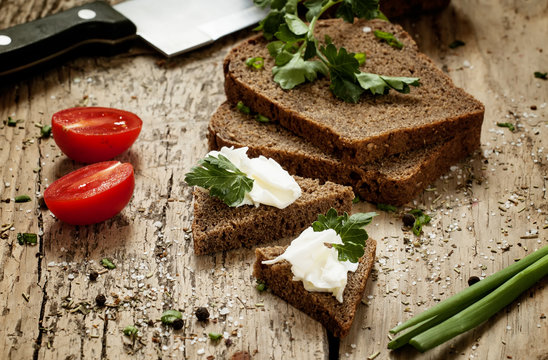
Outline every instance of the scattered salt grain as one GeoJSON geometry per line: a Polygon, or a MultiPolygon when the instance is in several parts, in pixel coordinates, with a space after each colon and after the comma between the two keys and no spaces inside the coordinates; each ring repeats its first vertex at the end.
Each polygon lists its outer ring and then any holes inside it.
{"type": "Polygon", "coordinates": [[[371,27],[366,26],[362,28],[362,29],[364,33],[368,33],[372,31],[371,27]]]}

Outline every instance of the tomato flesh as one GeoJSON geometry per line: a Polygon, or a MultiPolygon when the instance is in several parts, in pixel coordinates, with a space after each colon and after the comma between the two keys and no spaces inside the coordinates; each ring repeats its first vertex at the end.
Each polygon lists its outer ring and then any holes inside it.
{"type": "Polygon", "coordinates": [[[53,182],[44,192],[44,200],[50,211],[59,219],[72,225],[84,225],[97,223],[108,219],[119,213],[128,203],[133,193],[135,181],[132,164],[115,161],[107,161],[86,166],[70,173],[53,182]]]}
{"type": "Polygon", "coordinates": [[[130,112],[111,108],[93,107],[80,107],[62,110],[52,115],[52,132],[55,141],[64,154],[74,160],[87,163],[99,162],[111,159],[129,148],[137,138],[142,128],[142,120],[136,115],[130,112]]]}

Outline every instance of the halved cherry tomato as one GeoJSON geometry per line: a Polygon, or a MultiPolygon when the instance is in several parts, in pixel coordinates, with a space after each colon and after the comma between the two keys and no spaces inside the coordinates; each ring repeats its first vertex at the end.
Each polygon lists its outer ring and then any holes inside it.
{"type": "Polygon", "coordinates": [[[61,220],[70,224],[79,225],[86,225],[101,222],[110,218],[119,213],[128,203],[133,193],[134,187],[134,173],[132,165],[128,163],[121,163],[117,161],[108,161],[85,166],[62,177],[51,184],[44,192],[44,200],[50,211],[61,220]]]}
{"type": "Polygon", "coordinates": [[[62,110],[54,114],[52,118],[52,131],[54,139],[61,150],[71,159],[87,163],[109,160],[127,150],[137,138],[142,128],[142,120],[136,115],[130,112],[111,108],[93,107],[80,107],[62,110]]]}

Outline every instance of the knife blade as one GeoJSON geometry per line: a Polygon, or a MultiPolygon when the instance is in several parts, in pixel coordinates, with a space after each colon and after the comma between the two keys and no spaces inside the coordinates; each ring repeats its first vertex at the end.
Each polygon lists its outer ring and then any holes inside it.
{"type": "Polygon", "coordinates": [[[139,37],[167,57],[171,57],[210,43],[223,36],[256,23],[265,16],[265,11],[254,6],[251,0],[128,0],[113,6],[101,1],[94,2],[27,23],[14,26],[0,31],[0,77],[33,67],[39,64],[56,58],[66,53],[89,44],[104,44],[114,46],[139,37]]]}

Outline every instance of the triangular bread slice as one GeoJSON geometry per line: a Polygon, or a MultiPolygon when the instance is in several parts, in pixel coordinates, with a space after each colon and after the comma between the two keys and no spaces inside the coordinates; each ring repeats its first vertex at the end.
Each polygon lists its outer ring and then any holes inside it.
{"type": "Polygon", "coordinates": [[[317,180],[294,176],[303,193],[294,203],[283,209],[264,205],[256,207],[249,205],[237,207],[229,207],[218,198],[209,196],[208,191],[198,187],[194,189],[194,218],[192,226],[195,254],[200,255],[244,247],[251,247],[260,243],[266,243],[286,237],[297,235],[317,219],[318,214],[326,213],[333,206],[339,213],[351,211],[354,195],[351,188],[330,182],[322,184],[317,180]]]}
{"type": "Polygon", "coordinates": [[[224,62],[225,92],[230,103],[242,101],[253,110],[277,122],[294,133],[306,139],[327,153],[334,154],[347,164],[353,163],[359,165],[449,139],[458,134],[481,126],[484,114],[484,106],[463,90],[455,86],[450,78],[445,74],[427,57],[419,52],[416,43],[400,26],[382,20],[360,21],[350,24],[338,19],[318,21],[316,28],[316,36],[323,41],[325,35],[329,35],[334,44],[351,52],[366,52],[367,60],[361,71],[391,76],[419,77],[421,87],[412,87],[409,94],[403,94],[393,91],[383,96],[364,94],[357,104],[347,103],[334,97],[329,88],[329,81],[326,76],[311,83],[302,84],[287,92],[272,80],[273,60],[266,47],[267,41],[258,35],[242,42],[230,51],[224,62]],[[374,37],[374,29],[392,33],[405,45],[400,51],[374,37]],[[245,65],[246,59],[251,57],[264,57],[264,69],[257,70],[245,65]]]}
{"type": "Polygon", "coordinates": [[[208,137],[210,150],[217,150],[224,146],[249,147],[248,154],[252,157],[263,155],[274,159],[291,174],[352,186],[355,193],[365,200],[378,203],[401,205],[416,197],[427,186],[448,170],[451,165],[463,158],[479,147],[481,128],[477,126],[464,132],[460,132],[452,139],[417,149],[411,150],[403,154],[390,156],[383,160],[360,166],[343,164],[336,156],[327,154],[312,144],[275,123],[258,123],[253,116],[243,114],[230,104],[224,102],[210,119],[208,137]]]}
{"type": "Polygon", "coordinates": [[[357,307],[361,300],[365,290],[367,280],[372,269],[375,258],[376,242],[370,238],[366,242],[365,254],[360,260],[357,271],[348,273],[348,280],[343,295],[343,300],[341,304],[331,293],[321,292],[310,292],[305,289],[301,281],[293,281],[293,274],[291,270],[291,264],[285,260],[272,265],[263,265],[262,261],[273,259],[285,251],[286,247],[277,246],[256,249],[256,260],[254,266],[253,275],[265,283],[272,292],[319,322],[336,337],[342,338],[347,335],[354,319],[357,307]]]}

